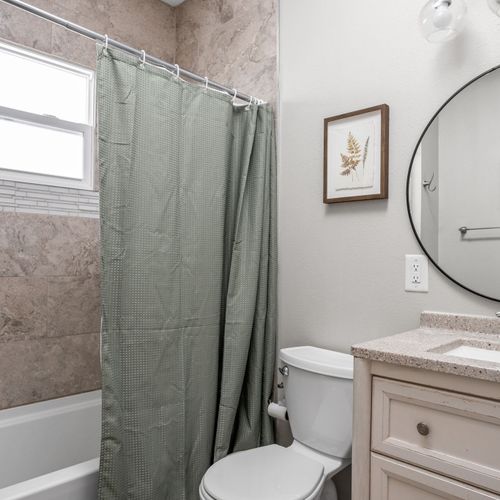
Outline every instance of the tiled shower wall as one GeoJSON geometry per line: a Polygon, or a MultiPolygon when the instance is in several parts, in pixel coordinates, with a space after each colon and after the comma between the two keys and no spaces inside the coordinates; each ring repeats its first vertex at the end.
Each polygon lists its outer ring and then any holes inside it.
{"type": "Polygon", "coordinates": [[[277,45],[278,0],[187,0],[176,9],[177,21],[177,61],[181,66],[189,67],[199,74],[208,75],[215,80],[272,103],[275,103],[277,92],[277,45]]]}
{"type": "MultiPolygon", "coordinates": [[[[29,186],[17,186],[17,196],[9,191],[3,203],[21,207],[15,211],[0,211],[0,409],[93,389],[99,387],[99,224],[98,219],[86,217],[78,201],[65,199],[62,206],[49,208],[49,204],[38,207],[47,208],[43,214],[29,213],[29,186]],[[52,215],[56,208],[66,215],[52,215]]],[[[276,98],[277,46],[277,0],[187,0],[179,7],[172,9],[159,0],[27,0],[32,4],[169,61],[176,61],[182,66],[260,98],[273,102],[276,98]]],[[[94,42],[0,2],[0,38],[42,51],[91,68],[95,67],[95,46],[94,42]]],[[[97,197],[90,194],[93,205],[91,216],[95,217],[97,197]]]]}
{"type": "Polygon", "coordinates": [[[99,335],[100,323],[98,219],[26,214],[2,213],[0,229],[0,404],[3,408],[97,388],[99,384],[99,335]]]}
{"type": "MultiPolygon", "coordinates": [[[[96,193],[3,181],[0,187],[1,206],[0,215],[0,409],[99,388],[100,383],[99,340],[100,321],[98,197],[96,193]]],[[[28,0],[31,4],[168,60],[175,58],[175,12],[160,0],[28,0]]],[[[95,68],[95,46],[94,42],[0,2],[0,38],[42,51],[91,68],[95,68]]]]}

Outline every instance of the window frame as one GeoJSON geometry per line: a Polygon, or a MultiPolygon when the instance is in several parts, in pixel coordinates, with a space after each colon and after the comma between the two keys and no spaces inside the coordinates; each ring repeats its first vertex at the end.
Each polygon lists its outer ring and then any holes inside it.
{"type": "Polygon", "coordinates": [[[88,123],[81,123],[64,120],[52,115],[34,113],[4,106],[0,106],[0,118],[16,122],[64,132],[82,135],[83,139],[83,179],[78,179],[56,175],[37,173],[19,170],[0,168],[0,179],[4,180],[34,184],[86,190],[94,190],[94,155],[95,133],[95,74],[93,70],[58,59],[54,57],[50,57],[35,51],[0,42],[0,50],[23,57],[81,75],[88,79],[87,92],[87,115],[88,123]]]}

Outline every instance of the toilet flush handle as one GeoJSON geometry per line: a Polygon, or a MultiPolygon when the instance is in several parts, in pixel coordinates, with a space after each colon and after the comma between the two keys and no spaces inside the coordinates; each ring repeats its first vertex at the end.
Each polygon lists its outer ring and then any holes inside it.
{"type": "Polygon", "coordinates": [[[288,376],[289,374],[289,370],[288,366],[284,365],[284,366],[279,368],[280,373],[284,376],[288,376]]]}

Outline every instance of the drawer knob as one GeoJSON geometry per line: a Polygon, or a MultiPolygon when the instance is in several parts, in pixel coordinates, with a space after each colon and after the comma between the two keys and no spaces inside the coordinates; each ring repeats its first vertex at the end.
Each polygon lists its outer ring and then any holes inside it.
{"type": "Polygon", "coordinates": [[[417,424],[417,430],[419,434],[423,436],[427,436],[429,434],[430,430],[428,425],[421,422],[417,424]]]}

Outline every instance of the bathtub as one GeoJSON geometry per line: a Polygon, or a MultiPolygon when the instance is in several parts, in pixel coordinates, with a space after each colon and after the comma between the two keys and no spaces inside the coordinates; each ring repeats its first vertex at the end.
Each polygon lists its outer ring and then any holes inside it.
{"type": "Polygon", "coordinates": [[[0,500],[95,500],[97,496],[97,475],[99,460],[101,395],[100,390],[87,393],[71,396],[0,411],[0,500]]]}

